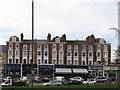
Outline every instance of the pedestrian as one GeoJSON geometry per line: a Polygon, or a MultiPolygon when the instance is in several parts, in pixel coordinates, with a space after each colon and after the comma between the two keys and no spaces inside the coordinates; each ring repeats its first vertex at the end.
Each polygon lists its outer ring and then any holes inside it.
{"type": "Polygon", "coordinates": [[[29,86],[29,79],[26,83],[27,86],[29,86]]]}

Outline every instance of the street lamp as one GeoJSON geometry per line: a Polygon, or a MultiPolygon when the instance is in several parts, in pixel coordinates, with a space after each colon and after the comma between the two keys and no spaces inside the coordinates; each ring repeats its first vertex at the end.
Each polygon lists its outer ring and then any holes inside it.
{"type": "MultiPolygon", "coordinates": [[[[32,0],[32,62],[31,60],[32,68],[33,70],[33,61],[34,63],[33,51],[34,47],[33,49],[34,41],[34,0],[32,0]]],[[[32,90],[33,88],[33,78],[32,76],[31,82],[32,90]]]]}

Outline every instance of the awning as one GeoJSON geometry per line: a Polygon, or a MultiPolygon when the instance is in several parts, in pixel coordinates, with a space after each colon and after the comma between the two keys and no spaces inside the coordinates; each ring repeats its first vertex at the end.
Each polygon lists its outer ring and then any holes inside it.
{"type": "Polygon", "coordinates": [[[81,69],[75,68],[77,69],[73,69],[73,73],[78,74],[87,74],[88,73],[87,69],[81,69]]]}
{"type": "Polygon", "coordinates": [[[56,68],[56,72],[54,73],[61,74],[71,74],[72,73],[71,68],[56,68]]]}

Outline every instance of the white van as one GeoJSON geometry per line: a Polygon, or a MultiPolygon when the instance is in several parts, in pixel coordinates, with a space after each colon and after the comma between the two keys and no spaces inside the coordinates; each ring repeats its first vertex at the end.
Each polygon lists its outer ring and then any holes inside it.
{"type": "Polygon", "coordinates": [[[65,82],[65,77],[61,76],[56,76],[55,79],[56,80],[63,82],[65,82]]]}

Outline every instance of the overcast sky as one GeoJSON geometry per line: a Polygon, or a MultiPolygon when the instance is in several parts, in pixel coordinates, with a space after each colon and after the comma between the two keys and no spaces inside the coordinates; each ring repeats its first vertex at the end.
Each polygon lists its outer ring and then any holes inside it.
{"type": "MultiPolygon", "coordinates": [[[[49,32],[50,34],[51,32],[52,38],[56,36],[61,36],[65,33],[67,35],[67,39],[72,39],[76,40],[77,39],[81,40],[85,40],[88,35],[94,34],[96,38],[101,37],[99,38],[103,38],[108,42],[112,43],[112,49],[116,48],[117,46],[117,37],[115,32],[109,29],[109,28],[113,27],[113,26],[117,28],[118,26],[118,12],[117,1],[119,0],[34,0],[35,10],[35,37],[37,39],[46,39],[46,38],[49,32]]],[[[11,36],[15,35],[19,37],[21,33],[24,33],[24,38],[29,39],[31,39],[32,25],[32,4],[32,0],[0,0],[0,44],[6,44],[6,40],[7,42],[11,36]]]]}

